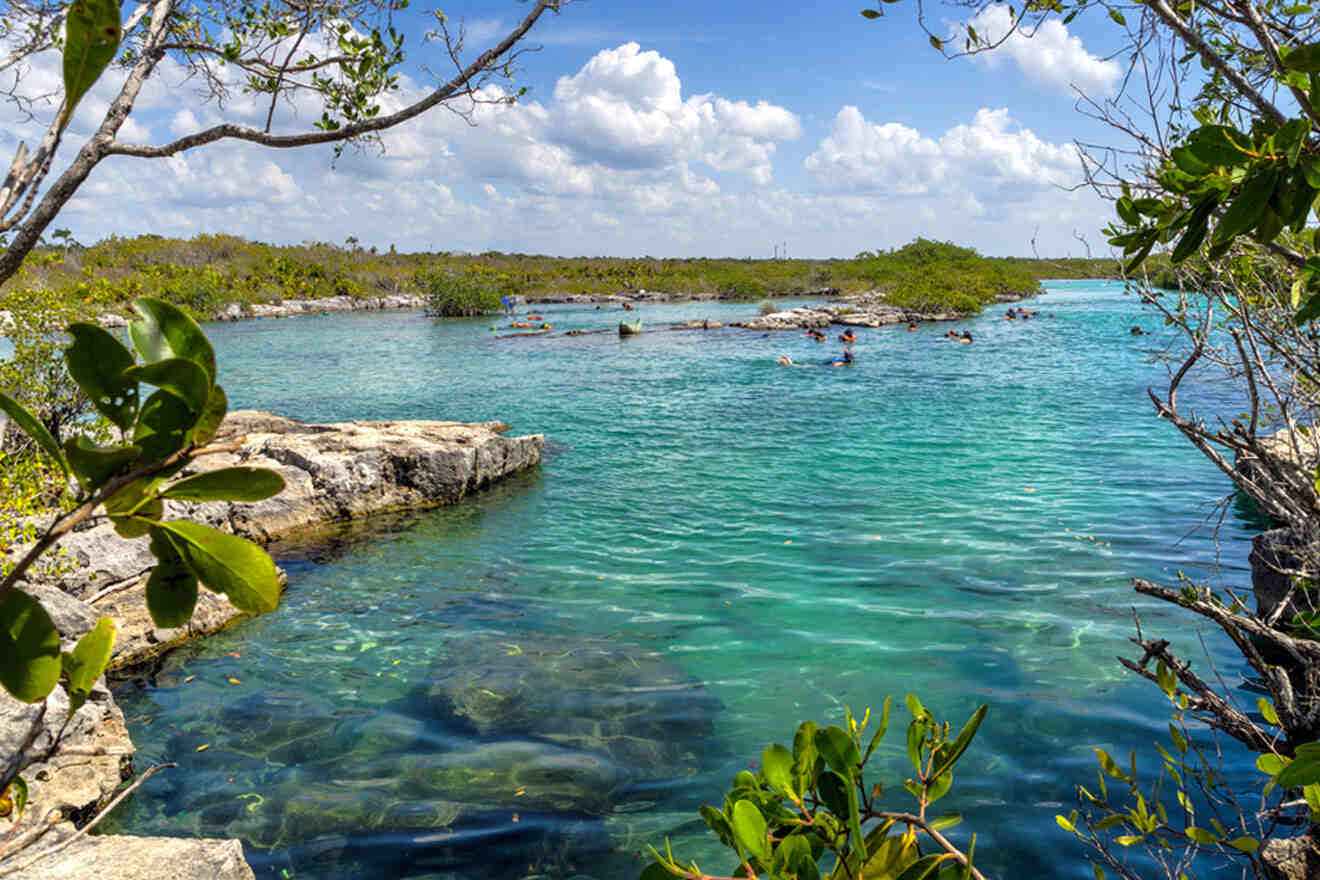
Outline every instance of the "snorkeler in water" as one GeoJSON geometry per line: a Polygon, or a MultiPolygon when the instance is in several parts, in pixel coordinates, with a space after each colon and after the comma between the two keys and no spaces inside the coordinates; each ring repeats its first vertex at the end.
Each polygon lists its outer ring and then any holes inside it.
{"type": "Polygon", "coordinates": [[[849,348],[845,348],[844,354],[840,357],[818,363],[799,363],[795,362],[787,355],[781,355],[776,361],[777,364],[788,366],[799,367],[827,366],[834,367],[849,366],[853,364],[855,359],[853,354],[849,348]]]}

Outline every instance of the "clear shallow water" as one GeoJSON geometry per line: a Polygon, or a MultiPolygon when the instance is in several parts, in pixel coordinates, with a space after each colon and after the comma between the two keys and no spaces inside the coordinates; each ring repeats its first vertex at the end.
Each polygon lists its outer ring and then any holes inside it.
{"type": "MultiPolygon", "coordinates": [[[[1200,626],[1131,592],[1130,576],[1170,580],[1174,571],[1244,583],[1251,524],[1234,507],[1216,537],[1203,521],[1229,484],[1152,412],[1144,390],[1165,375],[1148,357],[1162,336],[1130,337],[1132,323],[1157,326],[1117,284],[1063,282],[1031,305],[1055,317],[1008,323],[999,308],[967,323],[978,342],[964,347],[940,339],[950,324],[860,331],[853,369],[786,369],[774,357],[822,360],[841,346],[735,330],[495,340],[486,321],[436,322],[414,313],[330,316],[209,326],[232,403],[311,420],[378,418],[498,419],[548,437],[544,465],[459,506],[353,533],[333,547],[285,549],[291,583],[280,611],[170,655],[151,680],[119,689],[144,765],[170,759],[182,766],[152,779],[118,817],[116,831],[241,836],[259,875],[311,877],[636,877],[645,847],[669,836],[708,870],[730,869],[695,814],[698,803],[717,802],[731,776],[808,717],[827,722],[895,696],[895,730],[875,761],[889,788],[904,777],[902,696],[909,691],[958,724],[982,701],[992,710],[946,801],[978,835],[978,863],[999,875],[1090,876],[1080,852],[1052,821],[1093,773],[1093,747],[1143,754],[1168,721],[1163,696],[1120,672],[1135,606],[1147,626],[1200,660],[1200,626]]],[[[679,319],[746,317],[752,306],[687,304],[644,309],[648,327],[679,319]]],[[[550,306],[541,311],[560,328],[613,326],[621,313],[550,306]]],[[[1238,669],[1227,641],[1208,631],[1205,642],[1226,674],[1238,669]]]]}

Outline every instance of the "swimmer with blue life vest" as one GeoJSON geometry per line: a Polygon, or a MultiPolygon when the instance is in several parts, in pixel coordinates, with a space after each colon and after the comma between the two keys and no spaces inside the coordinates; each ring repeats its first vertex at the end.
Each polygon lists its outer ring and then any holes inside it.
{"type": "Polygon", "coordinates": [[[855,360],[850,348],[845,348],[844,354],[840,357],[817,363],[799,363],[792,361],[788,355],[783,355],[778,358],[776,363],[781,365],[797,367],[802,367],[825,366],[834,367],[851,366],[855,360]]]}

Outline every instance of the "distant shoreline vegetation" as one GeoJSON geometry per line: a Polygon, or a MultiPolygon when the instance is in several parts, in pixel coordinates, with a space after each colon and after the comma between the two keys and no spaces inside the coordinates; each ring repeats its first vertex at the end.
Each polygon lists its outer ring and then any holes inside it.
{"type": "Polygon", "coordinates": [[[675,298],[700,297],[753,302],[831,290],[841,295],[880,292],[889,304],[917,311],[978,311],[1001,294],[1021,294],[1036,290],[1042,278],[1118,278],[1119,265],[1112,259],[990,258],[951,243],[919,239],[896,250],[865,252],[851,259],[717,259],[558,257],[490,252],[481,254],[380,252],[359,247],[352,238],[343,246],[328,243],[276,246],[225,235],[204,235],[188,240],[149,236],[111,238],[87,248],[67,241],[33,251],[18,274],[0,289],[0,310],[21,310],[36,290],[81,314],[127,311],[128,303],[140,296],[158,297],[182,307],[205,321],[230,306],[338,296],[365,298],[404,294],[426,296],[435,314],[463,317],[501,311],[504,296],[616,296],[661,291],[675,298]]]}

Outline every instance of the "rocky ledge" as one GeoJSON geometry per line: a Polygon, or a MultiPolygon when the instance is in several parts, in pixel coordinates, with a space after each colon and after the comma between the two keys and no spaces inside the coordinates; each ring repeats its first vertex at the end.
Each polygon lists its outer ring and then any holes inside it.
{"type": "MultiPolygon", "coordinates": [[[[396,510],[452,504],[498,480],[539,464],[543,445],[542,435],[508,437],[506,424],[416,421],[307,424],[263,412],[239,411],[229,414],[216,440],[238,441],[236,450],[195,460],[192,472],[238,465],[266,467],[282,474],[286,491],[259,504],[168,502],[167,517],[186,517],[266,543],[306,528],[396,510]]],[[[109,690],[100,682],[85,705],[70,718],[64,690],[58,687],[44,703],[26,705],[0,693],[0,767],[22,752],[47,756],[24,770],[32,796],[17,830],[10,816],[0,817],[0,840],[19,837],[43,825],[51,826],[43,842],[0,860],[0,878],[16,867],[24,878],[80,876],[70,860],[84,857],[98,863],[100,876],[141,878],[159,876],[132,866],[146,844],[138,838],[83,838],[27,867],[27,863],[52,840],[65,840],[107,803],[132,770],[133,745],[109,690]]],[[[220,629],[243,615],[222,596],[203,589],[189,627],[156,629],[145,608],[144,579],[153,561],[144,540],[121,539],[107,522],[68,535],[61,545],[78,566],[56,566],[34,573],[22,588],[40,600],[55,622],[67,650],[105,614],[120,624],[111,668],[138,665],[191,638],[220,629]]],[[[251,878],[235,842],[187,841],[177,863],[191,862],[204,868],[199,877],[251,878]]]]}
{"type": "MultiPolygon", "coordinates": [[[[942,312],[925,312],[899,307],[885,302],[882,291],[841,297],[824,305],[804,306],[768,314],[732,324],[746,329],[765,331],[817,329],[835,325],[870,328],[927,321],[952,321],[968,317],[965,313],[951,310],[942,312]]],[[[1005,293],[997,296],[997,302],[1013,302],[1036,295],[1039,291],[1022,293],[1005,293]]]]}
{"type": "MultiPolygon", "coordinates": [[[[310,299],[290,299],[275,303],[251,303],[247,304],[231,303],[214,313],[210,318],[217,321],[234,321],[259,318],[270,318],[356,311],[389,310],[420,310],[426,308],[427,300],[424,296],[412,294],[392,294],[376,297],[334,296],[310,299]]],[[[99,323],[106,327],[127,327],[128,320],[125,316],[114,312],[100,314],[99,323]]],[[[0,313],[0,329],[3,328],[3,313],[0,313]]]]}

